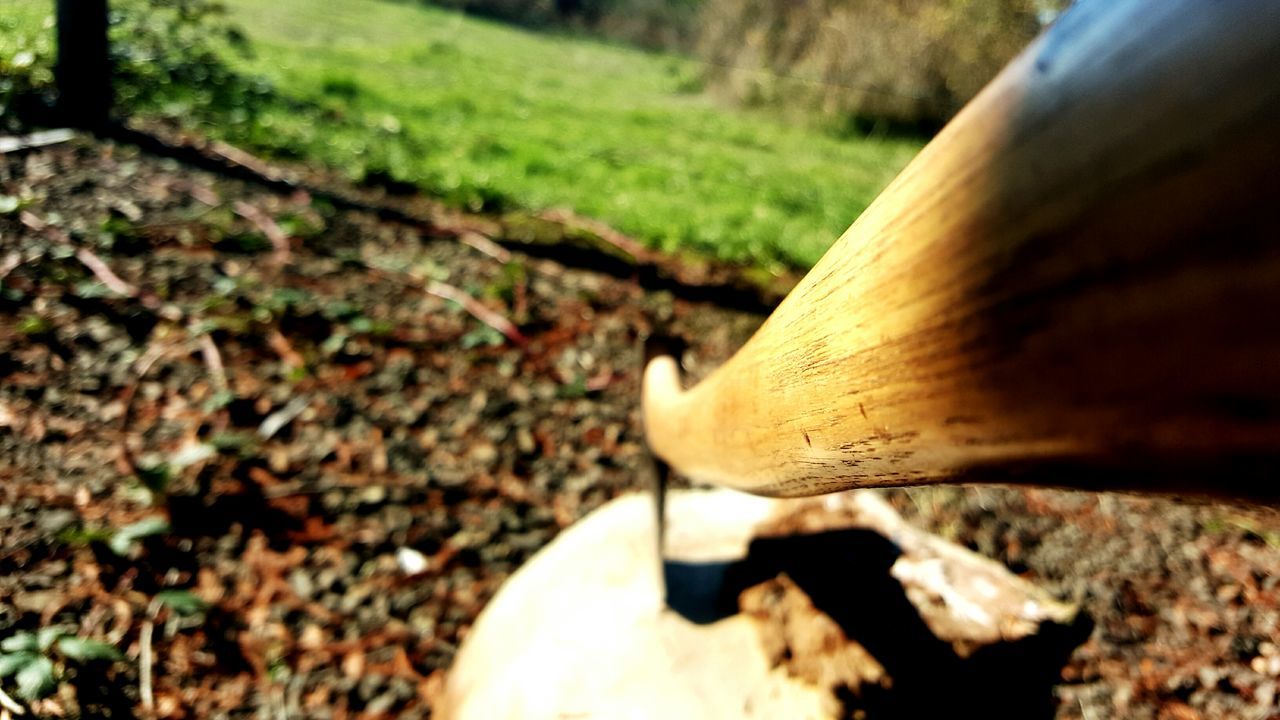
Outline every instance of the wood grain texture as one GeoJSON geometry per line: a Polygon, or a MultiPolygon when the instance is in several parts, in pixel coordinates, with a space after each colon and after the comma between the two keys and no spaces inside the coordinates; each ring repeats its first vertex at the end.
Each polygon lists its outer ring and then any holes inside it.
{"type": "Polygon", "coordinates": [[[846,488],[965,480],[1214,492],[1259,497],[1280,497],[1280,51],[1280,4],[1267,0],[1082,0],[1018,58],[919,155],[843,236],[738,354],[698,386],[683,392],[671,358],[655,360],[646,370],[643,401],[646,432],[652,449],[682,473],[701,480],[769,495],[817,494],[846,488]]]}

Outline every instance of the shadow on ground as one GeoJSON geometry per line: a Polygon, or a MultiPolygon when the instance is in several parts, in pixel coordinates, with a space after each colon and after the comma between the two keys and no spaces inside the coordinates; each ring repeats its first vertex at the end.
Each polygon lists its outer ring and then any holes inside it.
{"type": "Polygon", "coordinates": [[[862,528],[753,540],[745,560],[729,563],[663,563],[670,607],[691,621],[703,625],[737,613],[740,592],[785,573],[810,599],[815,607],[837,623],[847,637],[862,645],[885,669],[892,680],[892,687],[866,686],[841,693],[847,715],[871,718],[931,717],[982,717],[990,719],[1026,720],[1055,717],[1054,688],[1074,649],[1088,638],[1093,623],[1081,614],[1072,625],[1043,624],[1038,633],[1019,640],[985,646],[962,658],[949,643],[935,636],[889,570],[900,555],[899,548],[879,534],[862,528]]]}

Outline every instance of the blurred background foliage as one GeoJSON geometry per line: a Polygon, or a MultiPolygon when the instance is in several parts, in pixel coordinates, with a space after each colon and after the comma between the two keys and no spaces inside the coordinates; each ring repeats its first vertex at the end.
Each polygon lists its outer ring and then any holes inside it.
{"type": "MultiPolygon", "coordinates": [[[[244,34],[230,21],[225,6],[213,0],[111,0],[111,42],[114,90],[117,103],[124,113],[143,110],[157,111],[173,116],[207,116],[219,122],[246,122],[252,109],[274,93],[266,81],[233,71],[226,61],[227,53],[248,54],[250,49],[244,34]]],[[[15,0],[0,11],[0,121],[8,131],[49,122],[54,98],[54,64],[53,3],[15,0]]]]}
{"type": "Polygon", "coordinates": [[[213,116],[222,122],[246,122],[255,106],[274,98],[273,88],[264,79],[237,72],[225,61],[228,54],[247,55],[251,52],[246,36],[229,18],[225,6],[211,0],[112,0],[112,46],[117,100],[124,108],[154,108],[172,116],[187,115],[213,116]]]}
{"type": "Polygon", "coordinates": [[[697,45],[703,0],[434,0],[433,4],[463,10],[472,14],[540,29],[553,28],[570,28],[606,38],[650,49],[676,51],[690,51],[697,45]]]}
{"type": "Polygon", "coordinates": [[[48,106],[52,101],[54,37],[50,31],[52,21],[51,4],[7,3],[0,7],[0,130],[16,131],[26,124],[39,123],[42,118],[41,108],[48,106]]]}
{"type": "Polygon", "coordinates": [[[1031,0],[705,0],[697,52],[709,61],[708,78],[714,87],[740,102],[798,106],[816,110],[836,126],[856,130],[878,125],[926,132],[936,130],[970,99],[1041,30],[1042,23],[1055,15],[1051,6],[1031,0]]]}
{"type": "Polygon", "coordinates": [[[926,132],[941,126],[1060,11],[1068,0],[435,0],[436,4],[535,27],[568,27],[643,47],[691,54],[707,62],[703,79],[713,90],[742,104],[805,108],[835,122],[831,126],[864,129],[878,124],[926,132]]]}
{"type": "MultiPolygon", "coordinates": [[[[416,188],[469,211],[500,213],[566,206],[668,251],[692,251],[773,269],[810,266],[940,126],[1053,17],[1060,0],[358,0],[111,0],[117,113],[137,121],[162,121],[245,147],[268,158],[317,164],[357,182],[392,189],[416,188]]],[[[0,5],[0,127],[9,131],[46,122],[53,97],[52,0],[4,0],[0,5]]]]}

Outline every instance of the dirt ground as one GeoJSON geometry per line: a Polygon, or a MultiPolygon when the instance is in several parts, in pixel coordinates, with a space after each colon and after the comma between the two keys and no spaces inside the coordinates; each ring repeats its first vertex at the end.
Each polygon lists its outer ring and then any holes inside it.
{"type": "MultiPolygon", "coordinates": [[[[119,145],[82,141],[0,157],[0,636],[52,625],[117,646],[125,661],[61,662],[64,682],[39,713],[102,717],[429,717],[432,698],[467,628],[499,584],[562,528],[645,477],[638,412],[639,338],[660,323],[693,343],[685,362],[695,377],[727,358],[763,318],[645,288],[638,282],[508,252],[444,226],[436,232],[202,172],[119,145]]],[[[1267,512],[1165,499],[1002,488],[923,488],[887,493],[910,520],[997,560],[1084,609],[1088,633],[1051,689],[1058,718],[1280,718],[1280,521],[1267,512]]]]}

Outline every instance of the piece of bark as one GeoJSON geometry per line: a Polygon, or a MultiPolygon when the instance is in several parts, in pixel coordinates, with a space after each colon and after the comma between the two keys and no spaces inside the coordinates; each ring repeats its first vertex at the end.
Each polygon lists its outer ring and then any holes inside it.
{"type": "Polygon", "coordinates": [[[795,582],[784,574],[743,591],[739,599],[742,612],[756,620],[762,647],[771,665],[784,667],[790,675],[831,693],[846,687],[857,694],[865,684],[890,689],[892,681],[884,667],[859,643],[849,638],[835,621],[813,605],[812,601],[795,582]]]}
{"type": "Polygon", "coordinates": [[[858,526],[877,532],[898,547],[902,553],[889,570],[891,575],[901,584],[908,599],[937,638],[951,644],[961,657],[967,657],[974,649],[1000,642],[1012,642],[1033,634],[1042,623],[1069,624],[1075,621],[1076,607],[1057,601],[1033,584],[1011,573],[1002,565],[909,524],[874,492],[855,492],[793,502],[759,530],[760,535],[797,535],[858,526]]]}

